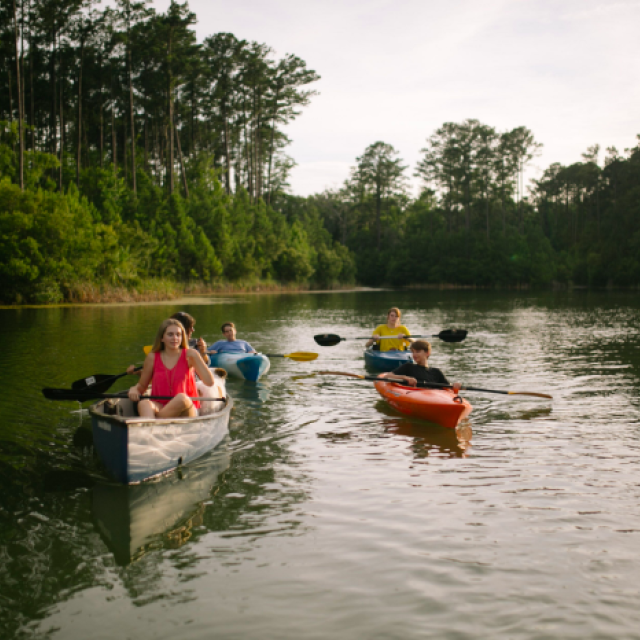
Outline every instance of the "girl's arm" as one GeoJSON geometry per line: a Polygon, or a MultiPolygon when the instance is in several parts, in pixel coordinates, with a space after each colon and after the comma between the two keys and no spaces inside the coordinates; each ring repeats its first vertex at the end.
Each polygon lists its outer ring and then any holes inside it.
{"type": "Polygon", "coordinates": [[[143,366],[140,381],[135,385],[129,389],[128,395],[131,400],[135,402],[140,400],[140,396],[145,392],[153,376],[153,371],[155,355],[155,352],[150,352],[146,357],[143,366]]]}
{"type": "Polygon", "coordinates": [[[200,378],[206,386],[214,386],[214,378],[211,370],[207,367],[198,351],[194,349],[187,349],[187,359],[189,366],[194,368],[200,378]]]}

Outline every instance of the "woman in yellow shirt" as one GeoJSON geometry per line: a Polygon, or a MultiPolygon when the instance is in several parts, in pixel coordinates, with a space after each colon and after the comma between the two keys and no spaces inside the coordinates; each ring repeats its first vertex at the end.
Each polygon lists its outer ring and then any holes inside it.
{"type": "Polygon", "coordinates": [[[400,323],[401,313],[397,307],[393,307],[388,311],[387,318],[387,323],[384,325],[380,325],[374,329],[371,339],[366,344],[366,348],[376,343],[380,344],[380,351],[401,350],[405,350],[411,344],[412,340],[406,337],[410,335],[409,329],[400,323]],[[383,340],[379,339],[383,336],[397,336],[397,340],[388,338],[383,340]]]}

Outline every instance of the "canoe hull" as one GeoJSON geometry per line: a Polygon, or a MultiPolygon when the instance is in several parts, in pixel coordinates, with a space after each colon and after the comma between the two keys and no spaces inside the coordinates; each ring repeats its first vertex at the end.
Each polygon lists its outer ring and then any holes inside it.
{"type": "Polygon", "coordinates": [[[268,357],[263,354],[231,353],[217,353],[215,354],[209,354],[211,361],[210,367],[215,368],[217,367],[225,369],[230,376],[255,382],[269,371],[270,367],[270,361],[268,357]]]}
{"type": "Polygon", "coordinates": [[[394,408],[404,414],[431,422],[447,428],[453,429],[472,412],[472,405],[466,400],[458,396],[451,389],[417,389],[413,387],[407,387],[392,383],[380,381],[374,383],[375,388],[386,401],[394,408]]]}
{"type": "Polygon", "coordinates": [[[194,418],[150,419],[125,417],[133,413],[129,399],[118,400],[118,404],[122,403],[122,415],[106,415],[104,411],[106,400],[96,403],[89,410],[92,421],[94,446],[109,476],[118,482],[125,484],[134,484],[155,476],[169,472],[198,458],[218,445],[228,433],[229,417],[234,404],[232,398],[228,396],[223,410],[194,418]]]}
{"type": "Polygon", "coordinates": [[[377,371],[388,372],[392,371],[403,364],[409,362],[414,362],[410,351],[376,351],[368,349],[364,351],[365,365],[366,366],[377,371]]]}

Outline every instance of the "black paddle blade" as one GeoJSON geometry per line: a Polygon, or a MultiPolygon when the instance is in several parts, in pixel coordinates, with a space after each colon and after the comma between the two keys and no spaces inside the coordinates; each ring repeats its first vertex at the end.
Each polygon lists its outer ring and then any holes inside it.
{"type": "Polygon", "coordinates": [[[451,330],[444,330],[440,332],[437,336],[440,340],[451,343],[463,341],[467,335],[467,330],[459,329],[455,329],[451,330]]]}
{"type": "Polygon", "coordinates": [[[340,343],[345,338],[341,338],[339,335],[333,334],[319,334],[314,336],[315,342],[321,346],[334,346],[340,343]]]}
{"type": "Polygon", "coordinates": [[[114,383],[117,378],[122,377],[108,374],[96,374],[73,382],[71,386],[72,389],[78,391],[89,389],[93,391],[100,389],[101,393],[105,391],[114,383]]]}

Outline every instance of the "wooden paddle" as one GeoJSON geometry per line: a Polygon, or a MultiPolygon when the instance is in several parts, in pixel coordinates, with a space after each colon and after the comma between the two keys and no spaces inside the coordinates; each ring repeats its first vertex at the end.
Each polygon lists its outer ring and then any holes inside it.
{"type": "MultiPolygon", "coordinates": [[[[77,391],[70,389],[44,388],[42,392],[46,399],[62,401],[63,400],[71,400],[81,402],[103,398],[112,398],[127,399],[127,394],[112,394],[102,393],[88,389],[81,391],[77,391]]],[[[226,398],[191,397],[190,400],[207,401],[226,401],[226,398]]],[[[172,400],[173,396],[148,396],[145,395],[140,398],[142,399],[172,400]]]]}
{"type": "Polygon", "coordinates": [[[296,361],[304,362],[314,360],[318,358],[318,354],[313,352],[295,352],[287,354],[264,354],[270,358],[290,358],[296,361]]]}
{"type": "MultiPolygon", "coordinates": [[[[467,330],[459,329],[442,330],[439,334],[431,335],[408,335],[405,337],[418,339],[425,338],[436,337],[443,341],[452,343],[463,341],[467,335],[467,330]]],[[[335,334],[319,334],[314,336],[315,342],[321,346],[334,346],[345,340],[369,340],[373,336],[349,338],[345,338],[335,334]]],[[[395,336],[381,336],[380,339],[399,339],[395,336]]]]}
{"type": "MultiPolygon", "coordinates": [[[[349,373],[345,372],[327,371],[319,371],[318,374],[323,375],[338,375],[351,377],[363,380],[372,381],[395,382],[404,386],[408,386],[404,379],[396,379],[388,377],[381,378],[377,376],[368,376],[349,373]]],[[[548,399],[552,399],[551,395],[533,392],[524,392],[495,390],[464,386],[455,387],[460,390],[511,395],[523,395],[548,399]]],[[[417,381],[417,386],[421,388],[442,388],[453,389],[455,385],[417,381]]]]}
{"type": "MultiPolygon", "coordinates": [[[[94,374],[90,376],[73,382],[71,386],[72,390],[78,391],[89,390],[101,393],[106,392],[113,384],[117,380],[129,374],[125,372],[117,375],[107,374],[94,374]]],[[[142,366],[134,370],[134,373],[141,372],[142,366]]]]}
{"type": "MultiPolygon", "coordinates": [[[[267,357],[272,358],[290,358],[296,361],[305,362],[314,360],[318,358],[318,354],[313,352],[294,352],[287,354],[263,354],[267,357]]],[[[217,354],[209,352],[209,355],[215,355],[217,354]]],[[[231,352],[217,352],[220,353],[231,353],[231,352]]],[[[245,355],[253,355],[248,353],[245,355]]],[[[235,353],[239,352],[232,352],[235,353]]]]}

